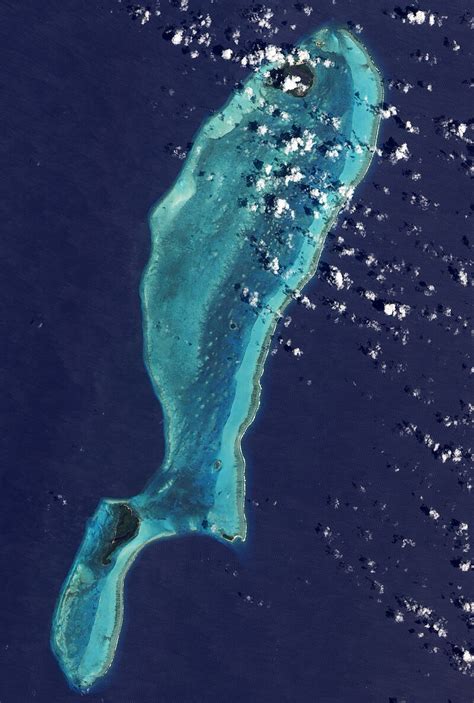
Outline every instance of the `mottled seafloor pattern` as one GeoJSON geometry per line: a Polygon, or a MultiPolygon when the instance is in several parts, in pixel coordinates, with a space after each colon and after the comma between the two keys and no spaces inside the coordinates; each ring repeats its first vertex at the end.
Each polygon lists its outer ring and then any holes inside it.
{"type": "Polygon", "coordinates": [[[149,6],[121,2],[83,3],[54,0],[48,3],[5,3],[0,35],[7,56],[1,67],[7,98],[3,143],[10,175],[0,183],[6,205],[3,337],[9,341],[1,357],[6,426],[2,448],[1,554],[4,565],[0,635],[0,701],[74,701],[49,650],[47,633],[58,589],[99,495],[126,496],[138,492],[163,453],[157,406],[140,360],[141,332],[137,286],[149,252],[145,209],[173,182],[202,117],[220,106],[266,45],[288,42],[331,19],[351,28],[371,50],[386,80],[380,150],[374,168],[328,239],[316,282],[287,310],[270,353],[259,417],[243,446],[250,464],[247,509],[250,519],[248,557],[239,557],[217,542],[191,539],[148,549],[128,582],[127,604],[133,612],[106,689],[89,695],[97,702],[196,701],[196,689],[213,699],[390,703],[465,703],[472,699],[472,487],[470,440],[470,335],[472,192],[472,16],[467,2],[401,4],[387,1],[298,3],[151,2],[149,6]]]}

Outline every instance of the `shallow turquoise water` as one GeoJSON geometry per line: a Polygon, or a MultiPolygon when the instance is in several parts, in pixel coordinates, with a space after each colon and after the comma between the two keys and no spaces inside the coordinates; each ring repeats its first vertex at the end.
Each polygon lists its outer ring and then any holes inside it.
{"type": "Polygon", "coordinates": [[[166,432],[166,456],[162,465],[141,494],[127,501],[102,501],[89,527],[61,593],[53,623],[52,646],[71,684],[85,691],[111,666],[123,615],[123,579],[137,553],[150,540],[197,531],[225,540],[245,539],[245,468],[239,440],[258,408],[260,378],[271,332],[286,303],[296,295],[315,271],[328,229],[369,166],[377,136],[382,91],[380,77],[365,51],[347,31],[325,29],[302,41],[286,62],[305,66],[313,74],[313,84],[301,98],[293,95],[296,82],[289,69],[278,85],[268,63],[250,76],[241,90],[233,95],[225,107],[202,126],[176,183],[151,212],[152,252],[141,283],[145,363],[164,412],[166,432]],[[139,527],[126,538],[118,539],[118,523],[125,518],[139,527]],[[110,563],[105,563],[104,554],[113,547],[110,563]]]}

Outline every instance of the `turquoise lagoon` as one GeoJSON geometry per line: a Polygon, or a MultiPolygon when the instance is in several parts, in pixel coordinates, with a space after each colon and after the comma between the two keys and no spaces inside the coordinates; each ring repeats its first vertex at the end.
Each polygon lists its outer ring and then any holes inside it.
{"type": "Polygon", "coordinates": [[[150,212],[151,254],[141,282],[145,364],[164,413],[166,440],[165,459],[141,494],[126,500],[103,499],[86,527],[85,536],[60,593],[52,624],[51,645],[71,686],[84,692],[106,673],[113,660],[122,624],[124,577],[140,550],[151,541],[192,533],[207,534],[227,543],[246,540],[245,465],[240,439],[255,416],[259,403],[261,373],[275,326],[289,300],[296,297],[315,272],[326,235],[370,165],[378,133],[382,83],[378,72],[363,46],[346,30],[325,28],[301,41],[289,55],[277,55],[255,71],[221,110],[203,123],[176,183],[150,212]]]}

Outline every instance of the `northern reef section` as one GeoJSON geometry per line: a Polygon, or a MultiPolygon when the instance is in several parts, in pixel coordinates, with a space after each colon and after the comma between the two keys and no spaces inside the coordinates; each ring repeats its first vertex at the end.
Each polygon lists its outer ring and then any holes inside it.
{"type": "Polygon", "coordinates": [[[261,373],[275,326],[289,300],[301,297],[301,289],[314,274],[327,233],[369,167],[376,146],[383,95],[381,76],[365,49],[347,30],[325,27],[285,52],[278,50],[235,91],[223,108],[203,123],[175,184],[153,208],[149,219],[152,238],[151,254],[141,282],[145,364],[164,413],[166,450],[163,462],[141,494],[125,500],[103,499],[86,528],[85,535],[60,594],[54,615],[51,636],[52,648],[72,688],[85,692],[107,672],[114,658],[123,617],[123,588],[125,575],[140,550],[155,540],[192,533],[209,534],[226,543],[246,539],[245,496],[245,464],[240,443],[259,406],[261,373]]]}

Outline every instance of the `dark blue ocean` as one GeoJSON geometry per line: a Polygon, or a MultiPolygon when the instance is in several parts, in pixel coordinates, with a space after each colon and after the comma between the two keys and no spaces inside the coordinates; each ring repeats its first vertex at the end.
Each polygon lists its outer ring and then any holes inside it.
{"type": "Polygon", "coordinates": [[[138,493],[161,462],[163,452],[162,415],[143,366],[139,280],[149,254],[148,210],[173,183],[201,121],[226,101],[233,87],[249,73],[240,60],[270,44],[289,44],[329,20],[353,29],[368,48],[385,77],[385,111],[378,153],[366,178],[328,238],[318,274],[305,291],[312,305],[293,302],[278,328],[264,374],[262,405],[243,443],[248,466],[249,544],[235,549],[201,537],[159,543],[144,551],[126,580],[126,620],[115,665],[88,700],[106,703],[471,703],[474,699],[474,590],[470,536],[473,511],[469,411],[471,366],[470,353],[473,110],[472,89],[472,6],[462,0],[398,6],[391,0],[319,0],[312,3],[238,0],[163,0],[142,5],[112,0],[0,0],[0,26],[2,283],[0,374],[2,381],[0,556],[0,703],[67,703],[81,698],[68,688],[48,645],[54,604],[85,528],[101,497],[125,498],[138,493]],[[228,47],[234,60],[221,58],[228,47]]]}

